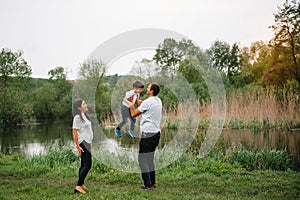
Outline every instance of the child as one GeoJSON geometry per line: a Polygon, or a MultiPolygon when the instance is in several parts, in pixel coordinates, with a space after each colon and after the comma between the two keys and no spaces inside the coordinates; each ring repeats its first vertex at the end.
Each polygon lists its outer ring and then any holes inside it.
{"type": "Polygon", "coordinates": [[[140,93],[143,91],[144,85],[141,81],[136,80],[136,81],[133,82],[133,89],[131,90],[126,92],[125,96],[122,103],[121,110],[122,120],[114,131],[117,136],[120,137],[122,136],[121,129],[127,122],[128,117],[131,121],[129,133],[132,138],[136,138],[135,137],[134,127],[136,119],[131,117],[129,105],[129,101],[130,102],[139,106],[142,102],[143,101],[139,100],[140,93]]]}

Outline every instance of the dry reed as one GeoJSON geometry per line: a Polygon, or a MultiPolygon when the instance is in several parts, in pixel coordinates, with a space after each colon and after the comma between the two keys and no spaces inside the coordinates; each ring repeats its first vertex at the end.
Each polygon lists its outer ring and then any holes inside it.
{"type": "MultiPolygon", "coordinates": [[[[269,89],[257,89],[259,90],[248,91],[236,90],[227,95],[226,100],[226,113],[225,126],[230,127],[229,123],[232,121],[243,121],[247,122],[255,120],[263,124],[264,120],[269,124],[275,125],[279,123],[294,122],[300,124],[300,107],[299,96],[289,91],[285,91],[280,94],[276,93],[275,90],[269,89]]],[[[196,106],[192,103],[179,103],[177,109],[164,110],[163,117],[163,123],[165,128],[171,125],[177,127],[183,122],[187,115],[195,121],[196,118],[199,118],[200,125],[211,120],[212,112],[210,101],[203,101],[198,105],[196,106]]],[[[107,125],[115,123],[112,118],[102,123],[107,125]]]]}

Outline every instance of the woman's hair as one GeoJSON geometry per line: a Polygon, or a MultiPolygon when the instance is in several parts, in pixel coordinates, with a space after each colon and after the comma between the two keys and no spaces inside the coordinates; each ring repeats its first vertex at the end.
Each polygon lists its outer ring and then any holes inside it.
{"type": "MultiPolygon", "coordinates": [[[[82,121],[84,121],[83,117],[82,116],[81,111],[77,108],[80,107],[81,107],[83,100],[81,99],[76,100],[73,104],[73,117],[76,117],[74,116],[79,115],[82,121]]],[[[85,113],[84,114],[88,120],[90,120],[89,116],[85,113]]]]}

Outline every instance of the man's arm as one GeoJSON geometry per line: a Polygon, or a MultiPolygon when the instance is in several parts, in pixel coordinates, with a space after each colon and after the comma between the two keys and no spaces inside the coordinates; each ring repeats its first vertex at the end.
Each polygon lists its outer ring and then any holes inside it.
{"type": "Polygon", "coordinates": [[[129,104],[130,108],[130,112],[132,117],[136,117],[140,115],[141,114],[143,113],[141,112],[137,109],[134,108],[134,105],[131,101],[129,104]]]}

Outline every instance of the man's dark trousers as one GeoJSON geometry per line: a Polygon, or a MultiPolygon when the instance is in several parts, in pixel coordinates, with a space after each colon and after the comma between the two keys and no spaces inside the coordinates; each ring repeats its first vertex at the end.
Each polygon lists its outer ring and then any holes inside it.
{"type": "Polygon", "coordinates": [[[140,141],[138,159],[142,174],[142,178],[144,182],[144,186],[146,187],[150,187],[154,184],[156,183],[155,180],[155,175],[154,156],[155,150],[159,143],[160,137],[160,132],[156,133],[142,133],[142,137],[140,141]]]}

